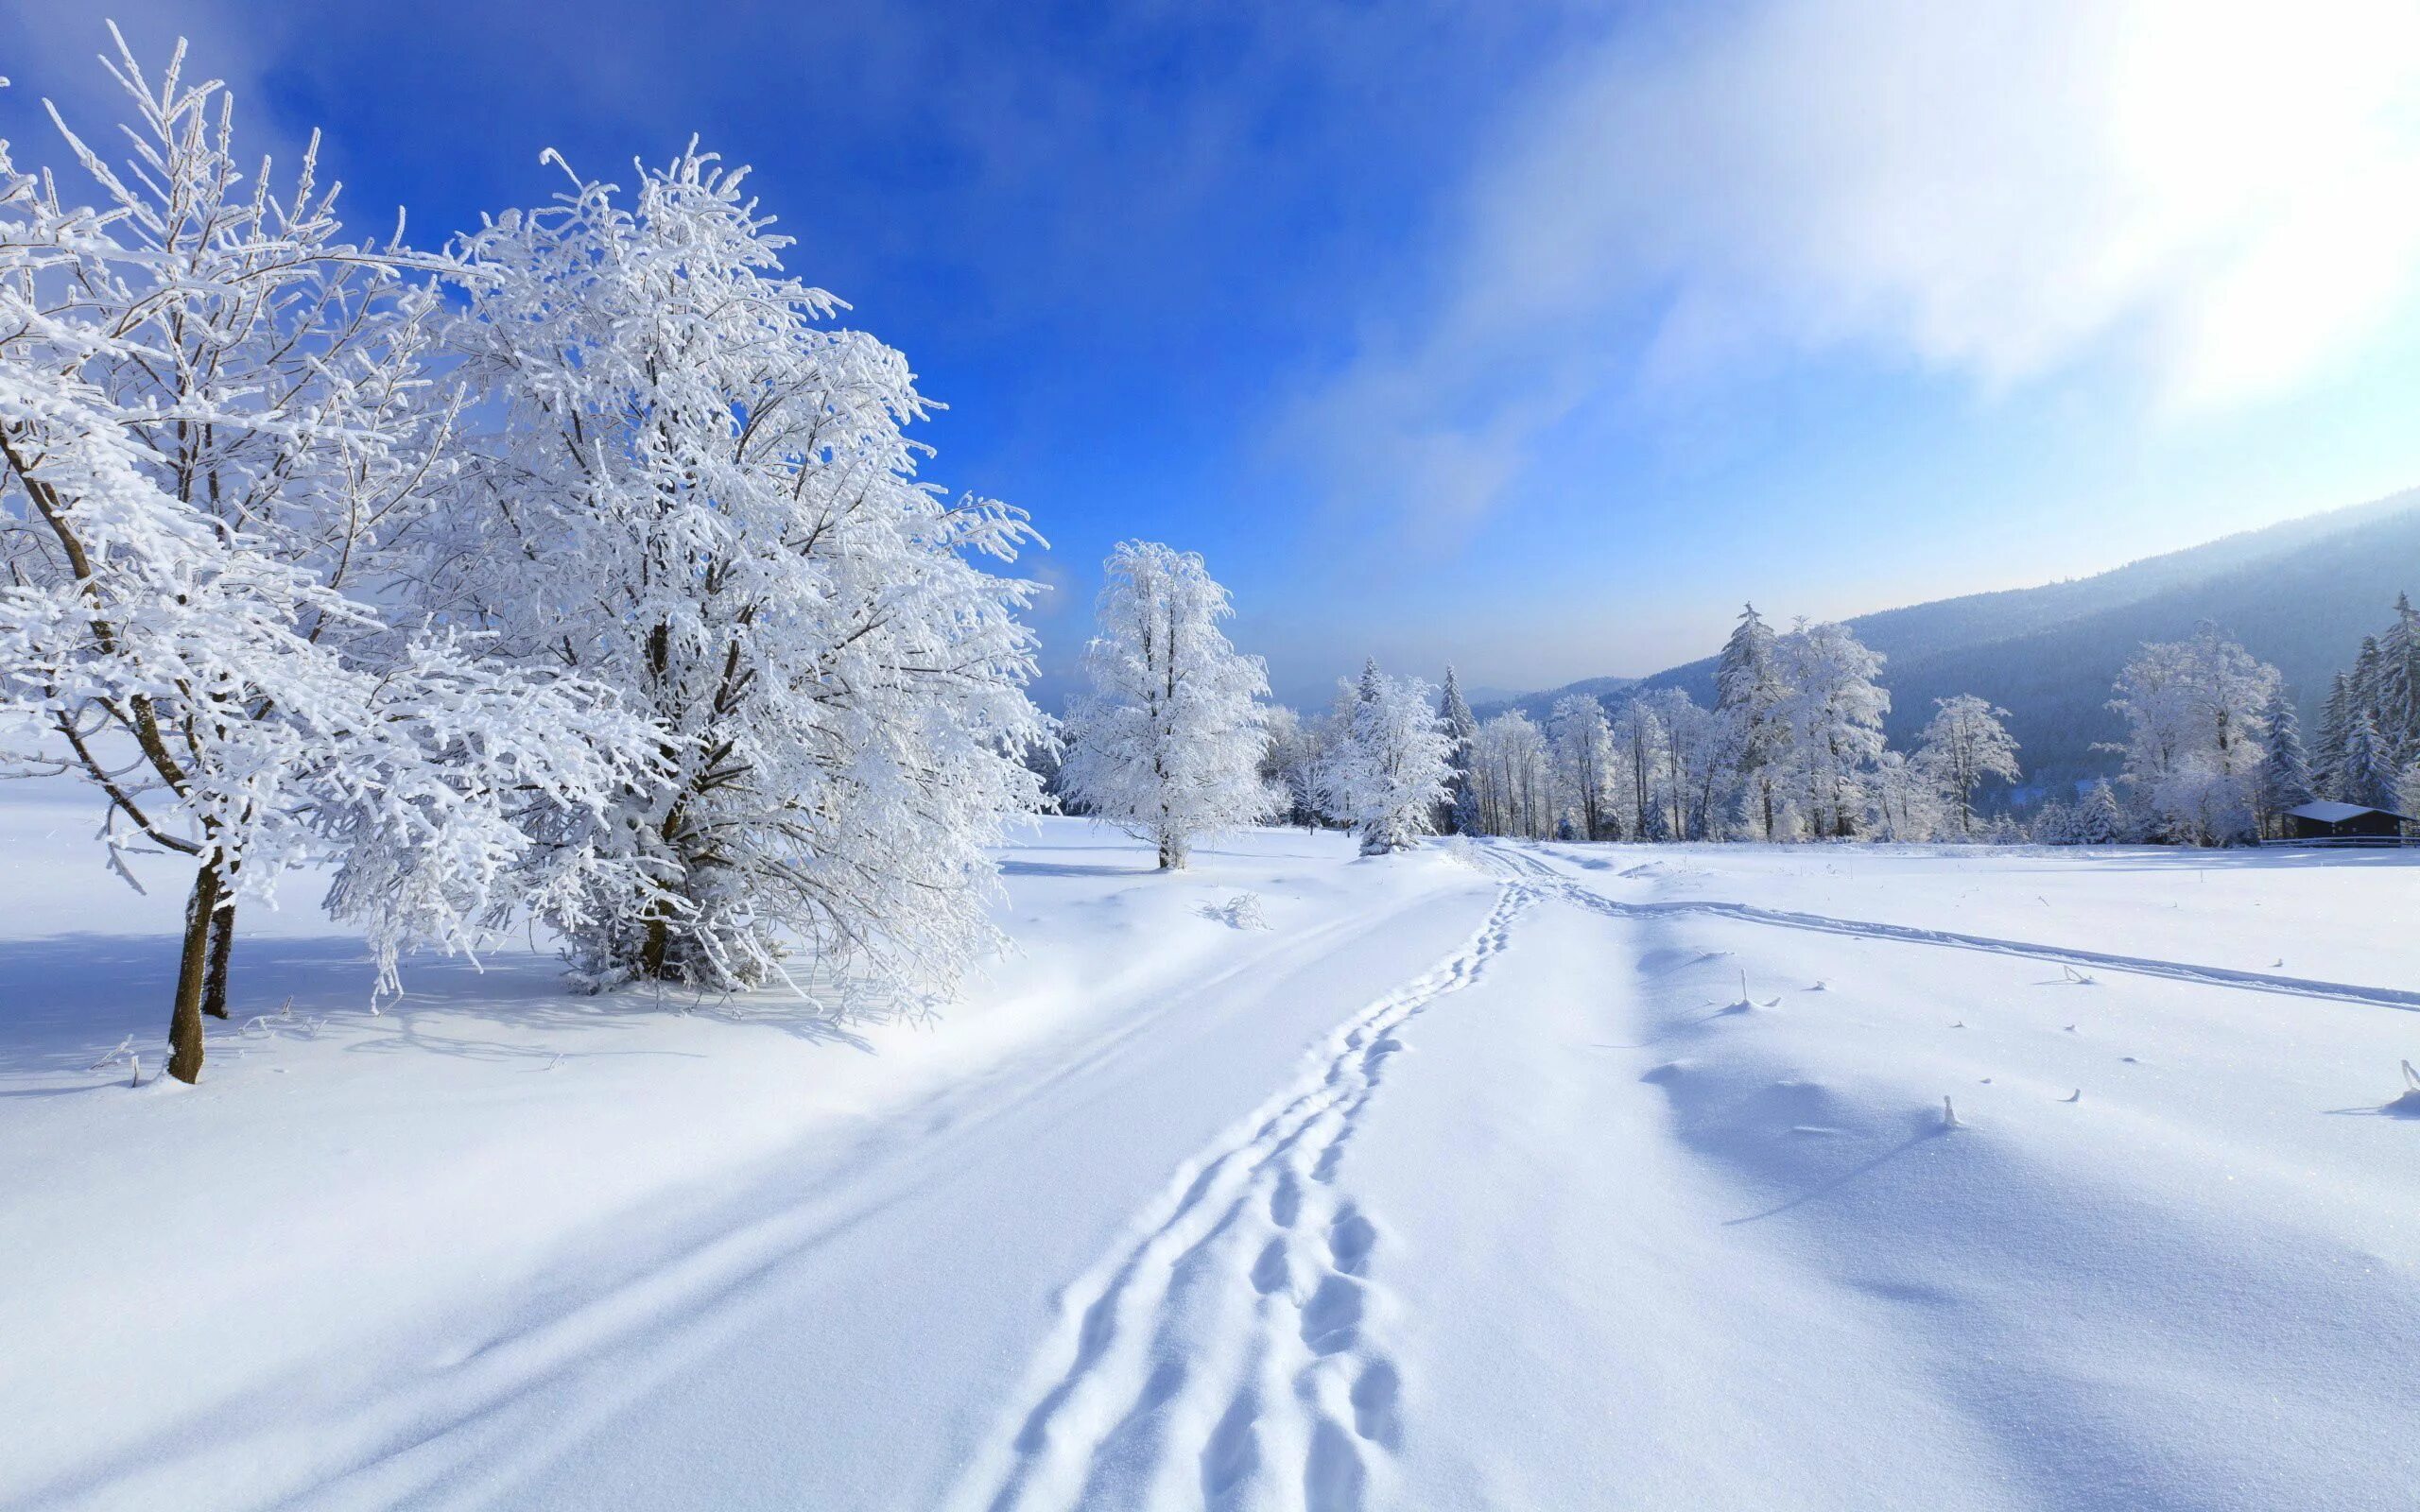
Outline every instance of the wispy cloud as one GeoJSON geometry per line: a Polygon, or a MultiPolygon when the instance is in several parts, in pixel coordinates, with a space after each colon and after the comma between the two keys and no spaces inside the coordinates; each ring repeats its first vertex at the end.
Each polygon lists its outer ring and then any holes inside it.
{"type": "Polygon", "coordinates": [[[2296,7],[2176,0],[1759,0],[1619,31],[1551,76],[1465,191],[1452,250],[1416,318],[1375,325],[1354,361],[1296,412],[1293,431],[1357,492],[1394,499],[1433,523],[1469,519],[1517,492],[1545,434],[1606,395],[1647,384],[1717,384],[1740,360],[1841,349],[1962,378],[1993,392],[2109,353],[2135,366],[2162,407],[2207,409],[2290,392],[2345,357],[2420,283],[2420,13],[2405,0],[2324,0],[2296,7]]]}

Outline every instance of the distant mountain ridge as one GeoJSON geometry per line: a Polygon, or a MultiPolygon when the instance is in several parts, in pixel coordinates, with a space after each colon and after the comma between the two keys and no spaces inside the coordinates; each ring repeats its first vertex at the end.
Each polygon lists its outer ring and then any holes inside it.
{"type": "MultiPolygon", "coordinates": [[[[1939,698],[1972,692],[2010,710],[2009,727],[2021,745],[2029,784],[2062,782],[2112,773],[2116,761],[2092,746],[2119,737],[2119,720],[2105,708],[2116,674],[2141,643],[2185,638],[2202,619],[2212,619],[2284,675],[2310,722],[2336,671],[2349,665],[2362,636],[2383,630],[2398,593],[2420,592],[2420,489],[2359,506],[2243,532],[2087,576],[2031,588],[1965,595],[1857,616],[1846,622],[1866,644],[1886,655],[1883,681],[1893,696],[1886,732],[1896,747],[1911,744],[1939,698]]],[[[1636,679],[1594,679],[1486,707],[1482,718],[1516,707],[1542,720],[1557,699],[1573,693],[1595,694],[1614,708],[1639,691],[1677,686],[1710,705],[1715,661],[1710,657],[1636,679]]],[[[1777,628],[1788,628],[1789,616],[1767,605],[1777,628]]]]}

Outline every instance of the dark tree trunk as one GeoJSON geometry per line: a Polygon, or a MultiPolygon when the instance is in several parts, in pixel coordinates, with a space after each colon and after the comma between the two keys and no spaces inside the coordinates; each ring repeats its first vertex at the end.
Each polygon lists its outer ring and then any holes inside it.
{"type": "Polygon", "coordinates": [[[230,899],[213,911],[201,1009],[206,1015],[223,1020],[228,1018],[228,978],[236,917],[234,902],[230,899]]]}
{"type": "Polygon", "coordinates": [[[201,1005],[207,978],[212,931],[221,893],[221,875],[215,860],[203,865],[198,872],[189,900],[181,955],[181,968],[172,1009],[169,1074],[189,1085],[199,1080],[204,1058],[201,1005]]]}

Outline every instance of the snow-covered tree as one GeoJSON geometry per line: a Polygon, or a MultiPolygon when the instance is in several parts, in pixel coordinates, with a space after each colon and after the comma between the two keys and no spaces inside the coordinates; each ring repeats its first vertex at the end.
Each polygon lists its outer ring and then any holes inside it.
{"type": "Polygon", "coordinates": [[[1439,713],[1454,744],[1452,791],[1443,812],[1443,833],[1473,833],[1478,824],[1478,801],[1472,779],[1472,746],[1478,725],[1460,687],[1456,669],[1449,664],[1445,670],[1439,713]]]}
{"type": "Polygon", "coordinates": [[[1475,739],[1473,767],[1483,831],[1487,833],[1546,839],[1553,831],[1552,776],[1549,747],[1536,725],[1516,709],[1481,723],[1475,739]]]}
{"type": "Polygon", "coordinates": [[[1278,801],[1257,774],[1268,681],[1261,660],[1236,652],[1219,627],[1233,611],[1227,591],[1211,578],[1201,556],[1156,543],[1131,541],[1119,544],[1106,563],[1097,633],[1085,656],[1091,690],[1073,709],[1066,782],[1095,815],[1155,844],[1162,869],[1182,868],[1196,837],[1253,823],[1276,811],[1278,801]]]}
{"type": "Polygon", "coordinates": [[[1937,782],[1962,837],[1973,838],[1977,827],[1971,798],[1987,776],[2013,783],[2019,779],[2018,747],[2001,723],[2009,713],[1974,695],[1935,699],[1936,711],[1923,733],[1916,763],[1937,782]]]}
{"type": "Polygon", "coordinates": [[[1634,696],[1617,710],[1611,723],[1613,809],[1624,839],[1642,841],[1669,837],[1664,816],[1668,812],[1663,800],[1667,735],[1653,700],[1634,696]]]}
{"type": "Polygon", "coordinates": [[[1722,724],[1727,761],[1758,839],[1777,839],[1776,826],[1789,755],[1790,727],[1782,711],[1789,691],[1781,677],[1775,634],[1749,603],[1718,658],[1716,713],[1722,724]]]}
{"type": "Polygon", "coordinates": [[[1612,756],[1611,730],[1600,701],[1589,695],[1568,695],[1555,703],[1549,728],[1556,780],[1564,806],[1572,817],[1578,838],[1593,841],[1604,838],[1608,828],[1609,774],[1612,756]]]}
{"type": "Polygon", "coordinates": [[[1333,733],[1325,718],[1305,719],[1295,710],[1279,704],[1267,707],[1264,716],[1264,748],[1259,770],[1264,784],[1278,798],[1287,824],[1315,829],[1323,816],[1321,788],[1333,733]]]}
{"type": "Polygon", "coordinates": [[[2394,622],[2381,637],[2376,713],[2392,759],[2400,765],[2420,757],[2420,610],[2415,610],[2407,593],[2401,593],[2394,604],[2394,622]]]}
{"type": "Polygon", "coordinates": [[[589,856],[533,870],[526,811],[540,801],[591,816],[636,766],[610,753],[631,733],[593,687],[490,664],[479,646],[394,610],[418,577],[435,490],[445,484],[454,406],[431,380],[431,327],[439,307],[420,260],[399,243],[349,242],[316,169],[316,141],[280,193],[265,162],[249,182],[234,160],[232,101],[216,82],[186,79],[182,46],[156,78],[119,42],[113,72],[133,106],[130,163],[116,169],[60,124],[99,208],[63,198],[58,174],[20,174],[0,146],[0,718],[37,732],[13,767],[78,773],[105,797],[109,850],[146,843],[195,862],[170,1029],[172,1075],[199,1076],[205,1013],[224,1016],[234,904],[305,862],[337,867],[329,906],[368,930],[386,988],[400,948],[419,940],[465,945],[526,885],[544,892],[599,873],[589,856]]]}
{"type": "Polygon", "coordinates": [[[1853,837],[1866,806],[1863,780],[1883,750],[1882,720],[1890,708],[1890,695],[1876,682],[1884,659],[1862,644],[1844,625],[1803,624],[1775,644],[1780,681],[1787,690],[1781,710],[1807,819],[1818,838],[1853,837]]]}
{"type": "Polygon", "coordinates": [[[2120,674],[2111,706],[2127,723],[2124,781],[2141,797],[2170,839],[2203,845],[2231,844],[2255,834],[2257,784],[2266,753],[2264,713],[2277,694],[2279,675],[2205,622],[2189,642],[2145,644],[2120,674]]]}
{"type": "Polygon", "coordinates": [[[1723,727],[1712,713],[1697,705],[1685,689],[1668,688],[1653,691],[1634,700],[1651,710],[1661,737],[1660,760],[1663,814],[1657,825],[1666,836],[1674,840],[1701,839],[1713,833],[1719,823],[1717,791],[1723,773],[1723,727]]]}
{"type": "Polygon", "coordinates": [[[2365,708],[2356,711],[2350,722],[2337,775],[2338,795],[2342,801],[2376,807],[2391,807],[2399,775],[2371,711],[2365,708]]]}
{"type": "Polygon", "coordinates": [[[1423,680],[1385,676],[1373,660],[1366,664],[1327,768],[1328,810],[1353,827],[1363,855],[1380,855],[1410,848],[1425,834],[1432,833],[1439,807],[1448,796],[1454,742],[1435,705],[1436,690],[1423,680]]]}
{"type": "Polygon", "coordinates": [[[2310,751],[2310,765],[2314,787],[2320,797],[2342,801],[2340,778],[2345,747],[2356,705],[2350,677],[2342,671],[2333,677],[2329,694],[2324,704],[2316,743],[2310,751]]]}
{"type": "Polygon", "coordinates": [[[457,248],[466,307],[450,333],[461,373],[487,400],[478,465],[462,498],[442,586],[455,610],[488,628],[510,656],[610,684],[646,722],[664,773],[625,791],[603,825],[563,815],[557,847],[623,859],[635,880],[585,892],[554,911],[582,975],[599,988],[636,977],[726,989],[769,979],[789,949],[922,988],[944,988],[997,936],[984,911],[994,870],[986,849],[1041,799],[1024,751],[1049,735],[1025,693],[1036,642],[1016,615],[1033,590],[977,564],[1011,560],[1031,534],[1020,510],[973,496],[952,500],[915,476],[923,449],[903,429],[928,412],[902,354],[870,335],[831,326],[838,301],[783,273],[782,248],[734,172],[693,145],[663,167],[638,167],[635,195],[574,174],[550,205],[496,216],[457,248]]]}
{"type": "Polygon", "coordinates": [[[2112,845],[2120,843],[2128,837],[2131,828],[2112,784],[2105,778],[2093,783],[2077,811],[2073,830],[2076,843],[2089,845],[2112,845]]]}
{"type": "Polygon", "coordinates": [[[1876,763],[1871,777],[1872,813],[1868,827],[1880,839],[1902,842],[1919,842],[1933,839],[1943,832],[1950,808],[1947,790],[1937,772],[1897,751],[1885,749],[1876,763]]]}
{"type": "Polygon", "coordinates": [[[2074,806],[2063,798],[2052,796],[2047,798],[2026,824],[2027,838],[2036,845],[2071,845],[2077,843],[2078,816],[2074,806]]]}
{"type": "Polygon", "coordinates": [[[2281,681],[2262,716],[2267,730],[2266,750],[2258,780],[2260,830],[2264,836],[2277,830],[2277,816],[2288,810],[2309,801],[2317,795],[2310,764],[2300,735],[2299,716],[2281,681]]]}

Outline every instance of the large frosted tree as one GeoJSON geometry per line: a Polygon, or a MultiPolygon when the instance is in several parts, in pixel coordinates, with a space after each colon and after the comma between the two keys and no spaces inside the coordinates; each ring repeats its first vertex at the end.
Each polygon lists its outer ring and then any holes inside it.
{"type": "Polygon", "coordinates": [[[1604,838],[1610,824],[1611,771],[1614,755],[1612,734],[1601,702],[1591,695],[1568,695],[1555,703],[1549,727],[1557,783],[1565,810],[1573,819],[1580,838],[1592,841],[1604,838]]]}
{"type": "Polygon", "coordinates": [[[2256,835],[2260,774],[2265,761],[2266,711],[2277,695],[2280,676],[2206,621],[2187,642],[2145,644],[2121,671],[2110,707],[2126,722],[2124,780],[2158,819],[2168,838],[2190,844],[2227,845],[2256,835]]]}
{"type": "Polygon", "coordinates": [[[1788,692],[1780,674],[1776,635],[1750,603],[1745,607],[1717,661],[1715,713],[1720,722],[1725,758],[1758,839],[1772,840],[1784,809],[1790,727],[1782,711],[1788,692]]]}
{"type": "Polygon", "coordinates": [[[266,162],[249,177],[234,159],[232,102],[216,82],[186,79],[182,45],[160,76],[147,75],[121,46],[113,70],[132,105],[130,164],[115,168],[71,132],[65,140],[98,204],[87,209],[62,194],[62,175],[18,173],[0,146],[0,723],[32,731],[11,768],[79,774],[104,798],[109,850],[146,844],[194,864],[169,1032],[171,1074],[199,1078],[206,1014],[225,1016],[235,905],[305,863],[334,868],[331,908],[366,928],[388,988],[399,949],[420,940],[466,945],[525,888],[541,891],[612,873],[611,861],[582,853],[535,862],[527,821],[538,804],[591,817],[633,771],[629,729],[596,688],[538,670],[501,668],[408,611],[428,549],[425,529],[449,466],[453,405],[437,385],[429,350],[438,304],[420,260],[398,243],[347,240],[310,150],[275,190],[266,162]]]}
{"type": "Polygon", "coordinates": [[[1219,627],[1233,612],[1227,591],[1211,578],[1201,557],[1155,542],[1119,543],[1106,562],[1098,627],[1084,659],[1091,688],[1070,710],[1070,748],[1061,782],[1095,816],[1155,845],[1161,869],[1183,868],[1196,837],[1257,822],[1282,806],[1257,770],[1265,743],[1263,705],[1269,683],[1260,659],[1236,652],[1219,627]]]}
{"type": "Polygon", "coordinates": [[[1019,510],[923,483],[908,425],[927,414],[903,354],[867,334],[834,327],[839,301],[782,271],[782,248],[734,172],[693,146],[663,166],[638,167],[634,193],[574,175],[550,205],[499,215],[458,247],[466,307],[452,328],[460,372],[489,398],[446,582],[453,609],[493,633],[506,654],[610,684],[647,724],[661,779],[628,788],[601,825],[564,812],[551,835],[558,848],[622,858],[634,880],[566,898],[558,912],[581,971],[596,985],[656,978],[723,990],[768,980],[788,950],[918,987],[944,988],[996,937],[983,908],[994,875],[986,849],[1038,804],[1040,778],[1022,758],[1046,732],[1025,693],[1036,643],[1016,615],[1032,590],[980,565],[1011,560],[1030,534],[1019,510]]]}
{"type": "Polygon", "coordinates": [[[1917,764],[1937,783],[1962,838],[1972,838],[1977,828],[1972,798],[1986,777],[2013,783],[2019,780],[2018,745],[2001,723],[2010,713],[1971,694],[1935,700],[1936,710],[1922,734],[1917,764]]]}
{"type": "Polygon", "coordinates": [[[1806,820],[1818,838],[1847,838],[1855,835],[1866,806],[1865,779],[1883,751],[1882,720],[1891,708],[1890,696],[1877,680],[1884,658],[1863,645],[1846,627],[1836,623],[1803,624],[1776,644],[1777,676],[1787,691],[1780,708],[1799,787],[1806,803],[1806,820]]]}

